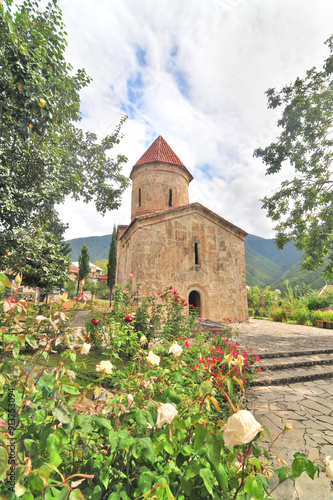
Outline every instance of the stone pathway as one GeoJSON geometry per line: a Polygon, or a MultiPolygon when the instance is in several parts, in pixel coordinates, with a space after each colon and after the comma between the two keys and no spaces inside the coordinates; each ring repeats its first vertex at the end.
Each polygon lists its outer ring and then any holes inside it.
{"type": "MultiPolygon", "coordinates": [[[[322,379],[311,381],[294,383],[290,384],[253,387],[247,391],[248,408],[259,422],[267,427],[274,439],[284,428],[284,422],[291,422],[294,430],[286,433],[273,445],[272,450],[277,457],[290,465],[295,451],[304,452],[312,460],[323,458],[328,455],[333,456],[333,379],[322,379]]],[[[318,348],[328,348],[333,346],[333,331],[320,329],[312,327],[271,322],[251,319],[246,323],[235,325],[234,329],[240,331],[235,340],[245,346],[253,347],[253,352],[259,354],[268,351],[283,351],[308,350],[318,348]]],[[[329,479],[322,473],[312,481],[306,474],[296,479],[295,487],[289,482],[284,483],[275,490],[271,497],[277,500],[333,500],[333,483],[329,479]]],[[[279,468],[283,464],[277,460],[275,465],[279,468]]],[[[276,478],[273,478],[272,484],[277,485],[276,478]]]]}

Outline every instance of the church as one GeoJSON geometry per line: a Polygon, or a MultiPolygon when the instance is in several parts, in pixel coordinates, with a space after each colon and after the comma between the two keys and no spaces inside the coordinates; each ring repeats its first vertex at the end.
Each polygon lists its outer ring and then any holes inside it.
{"type": "Polygon", "coordinates": [[[130,174],[132,185],[131,224],[118,226],[117,237],[117,264],[116,283],[125,285],[128,281],[128,274],[133,273],[133,283],[140,283],[143,294],[162,292],[171,286],[190,304],[197,308],[202,318],[218,321],[228,318],[233,322],[246,321],[248,317],[244,241],[247,233],[202,205],[198,203],[189,203],[189,183],[193,180],[193,176],[163,138],[159,136],[135,164],[130,174]]]}

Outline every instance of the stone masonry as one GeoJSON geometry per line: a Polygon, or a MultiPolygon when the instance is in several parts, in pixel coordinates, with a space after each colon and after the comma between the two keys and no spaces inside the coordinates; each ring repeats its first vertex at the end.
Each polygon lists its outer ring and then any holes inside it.
{"type": "Polygon", "coordinates": [[[244,321],[248,319],[244,245],[244,240],[247,233],[198,203],[189,204],[188,186],[193,177],[160,135],[133,168],[131,175],[132,181],[132,222],[127,226],[118,226],[117,272],[116,282],[125,285],[131,272],[134,276],[134,286],[140,282],[143,293],[160,292],[172,285],[187,302],[198,308],[202,317],[218,321],[228,317],[233,321],[244,321]]]}

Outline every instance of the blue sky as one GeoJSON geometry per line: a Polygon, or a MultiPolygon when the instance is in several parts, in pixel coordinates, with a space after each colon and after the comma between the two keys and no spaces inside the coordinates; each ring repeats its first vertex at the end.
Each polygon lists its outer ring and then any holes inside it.
{"type": "MultiPolygon", "coordinates": [[[[162,135],[194,176],[190,189],[190,202],[199,202],[249,233],[268,238],[274,237],[273,225],[261,208],[260,199],[272,192],[289,173],[287,168],[277,176],[265,176],[265,168],[259,159],[253,158],[253,149],[269,144],[278,134],[277,113],[267,109],[266,90],[271,87],[280,89],[314,66],[320,67],[329,53],[323,42],[332,34],[333,4],[331,0],[228,0],[120,0],[59,0],[68,34],[67,59],[76,69],[84,67],[94,81],[81,94],[84,116],[80,126],[97,134],[100,138],[113,131],[125,112],[129,117],[123,128],[124,138],[113,154],[125,154],[129,160],[123,174],[129,175],[131,168],[158,135],[162,135]]],[[[58,209],[62,220],[70,225],[65,239],[111,233],[113,225],[130,223],[130,187],[124,194],[122,207],[101,217],[92,206],[70,200],[58,209]]]]}

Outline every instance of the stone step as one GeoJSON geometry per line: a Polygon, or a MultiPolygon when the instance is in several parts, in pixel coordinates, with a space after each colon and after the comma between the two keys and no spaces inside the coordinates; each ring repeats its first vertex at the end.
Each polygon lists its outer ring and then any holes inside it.
{"type": "Polygon", "coordinates": [[[323,354],[311,354],[307,356],[303,356],[301,357],[297,356],[281,357],[267,358],[262,360],[261,364],[256,365],[264,371],[273,371],[301,367],[319,365],[328,365],[333,364],[333,353],[323,354]]]}
{"type": "Polygon", "coordinates": [[[333,378],[333,365],[314,365],[312,366],[308,366],[270,371],[265,371],[260,374],[257,379],[250,383],[251,386],[287,385],[291,383],[308,381],[318,379],[322,379],[333,378]]]}
{"type": "Polygon", "coordinates": [[[331,348],[323,348],[303,350],[287,351],[279,351],[258,353],[261,360],[266,359],[274,358],[293,357],[306,356],[314,354],[329,354],[333,353],[333,347],[331,348]]]}

